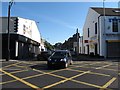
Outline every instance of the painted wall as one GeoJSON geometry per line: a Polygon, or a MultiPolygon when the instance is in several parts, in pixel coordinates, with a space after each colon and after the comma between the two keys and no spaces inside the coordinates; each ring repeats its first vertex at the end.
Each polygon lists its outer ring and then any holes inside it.
{"type": "Polygon", "coordinates": [[[97,54],[100,54],[100,56],[106,56],[107,52],[106,54],[107,49],[106,51],[107,45],[106,47],[106,42],[112,40],[120,40],[120,17],[116,16],[99,16],[101,15],[95,12],[95,11],[90,8],[88,12],[88,15],[87,15],[85,23],[83,29],[83,42],[84,48],[83,46],[84,54],[87,54],[88,51],[87,45],[89,45],[89,52],[90,55],[90,52],[94,52],[95,54],[95,44],[97,44],[97,54]],[[112,25],[112,20],[114,19],[118,20],[118,32],[113,32],[112,25]],[[95,23],[97,23],[97,34],[95,34],[95,23]],[[88,35],[88,27],[89,29],[89,38],[88,35]],[[104,21],[104,17],[105,19],[105,24],[104,21]],[[86,43],[85,41],[86,39],[86,43]]]}
{"type": "MultiPolygon", "coordinates": [[[[41,43],[41,38],[40,33],[35,21],[31,20],[18,17],[12,17],[11,17],[10,22],[10,33],[19,34],[27,37],[31,39],[40,43],[41,43]],[[17,18],[18,18],[18,32],[16,32],[14,31],[15,19],[17,18]]],[[[8,25],[7,21],[8,23],[7,19],[9,18],[5,17],[1,17],[3,18],[0,17],[0,19],[2,19],[2,25],[1,23],[0,27],[2,27],[2,31],[1,29],[0,33],[7,33],[8,31],[7,27],[8,25]]]]}
{"type": "MultiPolygon", "coordinates": [[[[90,8],[87,15],[85,23],[83,29],[83,36],[84,50],[85,50],[84,53],[87,54],[87,45],[89,45],[89,48],[90,52],[94,52],[95,46],[94,48],[94,44],[98,42],[98,35],[99,34],[95,34],[95,23],[99,24],[98,23],[98,20],[99,14],[95,12],[95,11],[90,8]],[[88,27],[89,29],[89,38],[88,35],[88,27]],[[89,42],[85,42],[85,40],[87,41],[89,42]]],[[[96,29],[98,30],[98,28],[96,29]]],[[[96,32],[98,33],[98,31],[96,32]]]]}

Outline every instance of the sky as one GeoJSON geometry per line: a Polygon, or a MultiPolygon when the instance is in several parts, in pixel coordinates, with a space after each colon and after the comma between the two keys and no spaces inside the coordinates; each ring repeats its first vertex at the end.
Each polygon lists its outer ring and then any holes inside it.
{"type": "MultiPolygon", "coordinates": [[[[78,28],[80,34],[82,35],[82,31],[85,21],[89,8],[90,7],[103,7],[103,2],[15,2],[12,7],[11,10],[11,16],[16,16],[29,19],[36,21],[40,32],[43,39],[47,40],[49,42],[54,45],[55,43],[60,42],[62,43],[70,37],[72,37],[72,35],[76,33],[76,29],[78,28]]],[[[8,4],[8,2],[2,2],[2,16],[7,16],[8,4]]],[[[118,2],[105,2],[105,7],[114,7],[118,8],[118,2]]]]}

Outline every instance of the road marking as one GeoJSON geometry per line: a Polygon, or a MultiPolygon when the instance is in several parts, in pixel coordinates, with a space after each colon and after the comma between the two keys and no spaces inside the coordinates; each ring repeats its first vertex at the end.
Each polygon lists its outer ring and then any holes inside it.
{"type": "MultiPolygon", "coordinates": [[[[44,75],[45,74],[39,74],[37,75],[30,76],[28,77],[22,78],[20,79],[24,79],[24,80],[36,77],[44,75]]],[[[18,81],[16,80],[9,80],[11,81],[1,82],[0,85],[1,85],[13,82],[18,81]]]]}
{"type": "Polygon", "coordinates": [[[11,81],[0,82],[0,86],[1,85],[13,82],[14,82],[18,80],[9,80],[11,81]]]}
{"type": "Polygon", "coordinates": [[[32,69],[30,68],[26,66],[25,66],[13,65],[20,68],[28,69],[32,69]]]}
{"type": "MultiPolygon", "coordinates": [[[[95,73],[95,72],[92,72],[93,71],[89,72],[90,74],[96,74],[96,75],[107,76],[109,77],[110,75],[107,75],[107,74],[102,74],[102,73],[95,73]]],[[[80,70],[73,70],[73,69],[69,69],[70,71],[83,72],[83,71],[80,70]]],[[[84,72],[85,72],[85,71],[84,72]]]]}
{"type": "Polygon", "coordinates": [[[40,70],[35,69],[31,69],[33,70],[41,73],[47,74],[57,72],[66,70],[68,69],[62,69],[49,72],[45,72],[40,70]]]}
{"type": "Polygon", "coordinates": [[[119,71],[118,70],[106,68],[102,69],[105,70],[115,71],[119,71]]]}
{"type": "Polygon", "coordinates": [[[103,84],[102,88],[106,88],[112,84],[116,79],[116,77],[114,77],[104,85],[103,84]]]}
{"type": "Polygon", "coordinates": [[[13,64],[12,64],[2,67],[2,69],[5,68],[7,68],[18,64],[22,62],[18,62],[13,64]]]}
{"type": "Polygon", "coordinates": [[[45,89],[50,88],[57,85],[65,82],[69,80],[70,79],[64,79],[66,80],[62,80],[53,84],[43,87],[42,89],[45,89]]]}
{"type": "MultiPolygon", "coordinates": [[[[73,80],[72,79],[77,77],[80,76],[85,75],[83,74],[89,73],[89,71],[85,71],[87,72],[84,72],[80,74],[74,76],[70,78],[65,78],[64,76],[65,80],[62,80],[53,84],[43,87],[43,89],[46,89],[52,87],[61,83],[63,83],[69,80],[73,80]]],[[[58,75],[53,75],[56,76],[58,77],[58,75]]],[[[61,77],[60,75],[59,77],[61,77]]],[[[52,75],[52,74],[51,73],[51,75],[52,75]]]]}
{"type": "Polygon", "coordinates": [[[35,89],[39,89],[40,88],[36,86],[28,82],[27,82],[24,80],[11,74],[1,69],[0,70],[0,71],[6,74],[11,77],[12,77],[17,80],[31,87],[35,89]]]}
{"type": "Polygon", "coordinates": [[[77,83],[86,85],[98,88],[101,88],[101,86],[96,85],[84,82],[75,80],[71,80],[77,83]]]}
{"type": "MultiPolygon", "coordinates": [[[[19,71],[9,72],[12,74],[23,72],[27,71],[29,70],[17,70],[19,71]]],[[[6,75],[4,74],[0,74],[0,76],[6,75]]]]}
{"type": "Polygon", "coordinates": [[[107,67],[113,64],[109,64],[101,67],[95,68],[98,69],[99,69],[107,67]]]}
{"type": "Polygon", "coordinates": [[[29,70],[19,70],[21,71],[9,72],[12,74],[24,72],[29,70]]]}

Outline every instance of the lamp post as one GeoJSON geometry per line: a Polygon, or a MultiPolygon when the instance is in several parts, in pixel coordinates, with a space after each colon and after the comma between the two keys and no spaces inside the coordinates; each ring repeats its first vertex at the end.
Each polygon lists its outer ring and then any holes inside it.
{"type": "Polygon", "coordinates": [[[104,36],[105,44],[104,48],[105,52],[105,60],[106,58],[106,53],[107,53],[106,49],[107,51],[106,46],[106,40],[105,27],[106,27],[105,22],[105,0],[103,0],[103,14],[104,22],[103,20],[104,24],[104,36]]]}
{"type": "Polygon", "coordinates": [[[8,11],[8,30],[7,37],[8,35],[7,41],[8,45],[7,43],[7,54],[6,61],[9,61],[10,57],[10,28],[9,30],[10,22],[10,11],[13,4],[13,0],[12,0],[9,2],[8,11]]]}
{"type": "Polygon", "coordinates": [[[77,56],[79,53],[79,38],[78,27],[76,32],[77,36],[77,56]]]}

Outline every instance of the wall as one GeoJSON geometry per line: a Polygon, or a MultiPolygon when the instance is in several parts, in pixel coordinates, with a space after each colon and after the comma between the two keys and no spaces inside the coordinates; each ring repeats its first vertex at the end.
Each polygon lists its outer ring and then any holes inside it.
{"type": "MultiPolygon", "coordinates": [[[[98,35],[99,34],[95,34],[95,24],[96,22],[98,27],[98,20],[99,14],[95,12],[95,11],[90,8],[87,15],[85,23],[83,29],[83,40],[84,46],[83,44],[84,51],[83,49],[84,53],[84,54],[88,54],[87,47],[88,44],[89,46],[89,55],[90,53],[90,52],[94,52],[95,50],[94,44],[98,42],[98,35]],[[88,35],[88,27],[89,29],[89,38],[88,35]],[[85,40],[89,41],[85,43],[85,40]]],[[[98,46],[99,48],[99,43],[98,46]]],[[[98,28],[96,29],[98,30],[98,28]]],[[[98,33],[98,31],[96,32],[98,33]]]]}

